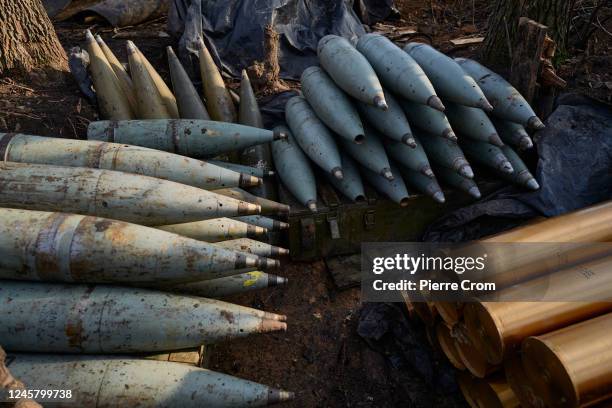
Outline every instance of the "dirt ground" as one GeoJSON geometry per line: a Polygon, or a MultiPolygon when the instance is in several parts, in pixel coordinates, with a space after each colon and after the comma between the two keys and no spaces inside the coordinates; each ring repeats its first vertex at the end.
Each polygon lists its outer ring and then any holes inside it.
{"type": "MultiPolygon", "coordinates": [[[[360,289],[337,291],[322,261],[308,264],[287,264],[277,273],[290,279],[290,285],[230,299],[237,303],[287,315],[289,328],[286,333],[270,334],[218,345],[213,352],[210,368],[243,378],[296,392],[296,399],[290,407],[446,407],[463,406],[455,397],[439,396],[408,369],[393,368],[387,357],[372,350],[355,334],[360,308],[360,289]],[[414,398],[415,393],[428,396],[424,398],[414,398]]],[[[87,123],[98,118],[96,111],[81,94],[73,80],[68,76],[65,81],[51,83],[28,79],[0,78],[0,132],[17,132],[56,137],[85,138],[87,123]]],[[[400,27],[416,27],[419,33],[444,50],[457,55],[473,55],[478,46],[456,49],[447,41],[452,38],[484,33],[488,2],[460,0],[443,2],[399,0],[398,5],[403,20],[387,23],[400,27]]],[[[560,74],[568,80],[570,89],[580,91],[607,102],[612,102],[612,52],[608,34],[601,32],[589,49],[578,52],[562,64],[560,74]]],[[[89,28],[100,34],[121,59],[125,61],[125,39],[132,39],[164,77],[168,78],[164,47],[174,42],[165,35],[165,21],[156,22],[119,31],[103,26],[89,28]]],[[[74,22],[56,24],[58,34],[65,49],[83,44],[83,30],[88,27],[74,22]]]]}

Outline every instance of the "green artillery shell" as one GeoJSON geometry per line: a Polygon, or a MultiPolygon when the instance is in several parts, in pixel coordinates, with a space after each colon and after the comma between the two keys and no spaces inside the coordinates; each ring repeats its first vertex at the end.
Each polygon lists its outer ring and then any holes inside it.
{"type": "Polygon", "coordinates": [[[487,115],[482,109],[465,106],[450,102],[446,104],[447,108],[445,113],[453,127],[463,136],[476,140],[492,144],[499,147],[503,146],[503,143],[499,136],[495,127],[487,115]]]}
{"type": "Polygon", "coordinates": [[[307,158],[288,129],[283,126],[280,130],[288,134],[288,139],[276,141],[272,143],[272,153],[276,169],[282,182],[297,199],[300,203],[315,213],[317,210],[317,195],[316,180],[308,158],[307,158]]]}
{"type": "Polygon", "coordinates": [[[420,173],[404,167],[398,166],[404,179],[407,184],[413,187],[418,191],[430,197],[435,201],[439,203],[443,203],[446,201],[443,193],[436,179],[428,177],[420,173]]]}
{"type": "Polygon", "coordinates": [[[509,83],[504,78],[473,60],[462,58],[457,58],[456,60],[464,71],[470,75],[475,80],[486,96],[494,108],[491,113],[499,118],[518,123],[528,128],[532,128],[538,130],[546,127],[536,115],[529,104],[519,92],[509,83]]]}
{"type": "Polygon", "coordinates": [[[161,179],[127,173],[96,169],[2,162],[0,166],[0,207],[69,212],[78,214],[99,216],[146,225],[163,225],[229,216],[257,214],[261,211],[259,206],[193,187],[161,179]]]}
{"type": "Polygon", "coordinates": [[[265,228],[270,231],[278,231],[285,230],[289,228],[289,224],[284,222],[279,221],[271,218],[259,215],[252,216],[246,216],[234,217],[234,219],[250,224],[256,225],[265,228]]]}
{"type": "Polygon", "coordinates": [[[345,38],[334,35],[327,35],[320,40],[318,46],[318,55],[321,65],[339,87],[358,100],[384,110],[387,108],[382,86],[374,70],[364,55],[363,55],[345,38]]]}
{"type": "Polygon", "coordinates": [[[154,83],[165,106],[167,111],[172,119],[179,119],[179,113],[176,99],[174,95],[168,86],[159,74],[148,60],[140,50],[137,47],[136,49],[142,60],[144,64],[146,69],[154,83]]]}
{"type": "Polygon", "coordinates": [[[148,148],[103,142],[33,136],[20,134],[8,134],[0,133],[0,160],[14,162],[44,164],[71,167],[85,167],[119,171],[144,175],[168,180],[208,190],[231,187],[248,187],[259,184],[260,179],[246,174],[241,174],[206,162],[148,148]]]}
{"type": "Polygon", "coordinates": [[[216,121],[225,122],[236,122],[237,118],[236,110],[234,104],[221,75],[202,39],[199,40],[199,55],[204,97],[207,109],[212,119],[216,121]]]}
{"type": "Polygon", "coordinates": [[[503,174],[503,176],[513,183],[531,190],[538,190],[540,187],[538,183],[533,176],[524,162],[512,148],[508,146],[501,147],[503,153],[510,163],[514,171],[511,175],[503,174]]]}
{"type": "Polygon", "coordinates": [[[481,193],[478,187],[474,181],[458,174],[453,170],[440,166],[434,166],[435,173],[440,181],[460,191],[466,192],[473,197],[477,199],[481,199],[481,193]]]}
{"type": "Polygon", "coordinates": [[[90,57],[90,68],[93,81],[96,92],[101,117],[106,119],[115,120],[127,120],[135,117],[127,96],[121,89],[119,85],[119,81],[106,57],[90,31],[86,30],[86,47],[90,57]]]}
{"type": "Polygon", "coordinates": [[[373,186],[377,190],[382,193],[402,207],[406,207],[408,205],[410,196],[403,180],[400,176],[401,173],[397,167],[391,162],[391,171],[398,176],[391,181],[367,169],[363,169],[362,173],[369,184],[373,186]]]}
{"type": "Polygon", "coordinates": [[[460,104],[468,106],[481,108],[490,112],[493,108],[472,77],[466,74],[454,60],[429,45],[420,43],[409,43],[404,49],[422,68],[435,88],[439,96],[450,101],[460,104]]]}
{"type": "Polygon", "coordinates": [[[187,237],[208,242],[216,242],[245,237],[254,238],[264,236],[268,231],[264,228],[260,227],[229,218],[219,218],[215,219],[178,224],[161,226],[156,228],[187,237]]]}
{"type": "MultiPolygon", "coordinates": [[[[243,69],[240,92],[240,96],[239,123],[249,126],[264,128],[263,121],[258,103],[249,78],[245,70],[243,69]]],[[[272,170],[272,156],[270,144],[269,143],[248,147],[241,153],[240,158],[241,163],[248,166],[261,168],[265,171],[272,170]]],[[[276,185],[273,180],[264,180],[262,184],[250,190],[253,194],[271,199],[277,199],[276,185]]]]}
{"type": "Polygon", "coordinates": [[[253,291],[286,284],[288,280],[278,276],[259,271],[255,271],[242,274],[206,281],[185,284],[169,287],[165,287],[163,290],[184,294],[209,298],[219,298],[253,291]]]}
{"type": "Polygon", "coordinates": [[[96,41],[102,50],[107,60],[111,66],[117,78],[119,86],[127,98],[129,102],[133,112],[137,112],[138,109],[133,82],[124,67],[104,41],[98,34],[96,37],[96,41]]]}
{"type": "Polygon", "coordinates": [[[350,99],[333,81],[321,68],[314,66],[306,69],[301,76],[302,92],[312,108],[320,119],[331,129],[343,138],[351,142],[362,143],[365,136],[363,126],[359,115],[350,99]]]}
{"type": "Polygon", "coordinates": [[[29,352],[82,353],[141,353],[179,350],[247,336],[252,334],[286,330],[286,322],[265,318],[260,311],[219,301],[189,296],[182,296],[146,289],[108,286],[74,285],[3,281],[0,290],[0,334],[4,346],[11,350],[29,352]]]}
{"type": "Polygon", "coordinates": [[[170,407],[193,408],[259,407],[275,404],[293,399],[293,393],[278,390],[253,382],[195,367],[186,364],[109,356],[85,356],[30,354],[16,354],[11,356],[10,369],[15,377],[38,389],[51,390],[72,390],[73,399],[65,402],[54,402],[53,406],[58,408],[87,407],[96,408],[137,406],[141,408],[159,408],[170,407]]]}
{"type": "Polygon", "coordinates": [[[246,191],[239,188],[230,188],[215,190],[215,193],[238,200],[240,200],[260,206],[262,215],[283,214],[288,214],[291,208],[287,205],[256,196],[246,191]]]}
{"type": "Polygon", "coordinates": [[[178,58],[170,46],[166,48],[168,57],[168,61],[173,90],[175,95],[179,112],[179,117],[183,119],[191,119],[210,120],[210,117],[203,102],[199,94],[178,58]]]}
{"type": "Polygon", "coordinates": [[[146,147],[161,150],[199,159],[210,157],[251,146],[285,138],[285,134],[276,134],[271,131],[242,125],[211,121],[197,120],[152,120],[138,121],[103,121],[90,123],[88,130],[88,139],[110,142],[122,143],[146,147]]]}
{"type": "Polygon", "coordinates": [[[390,164],[382,142],[383,137],[370,125],[366,125],[365,130],[366,138],[362,144],[356,144],[342,139],[339,142],[342,147],[353,159],[366,168],[380,175],[389,180],[393,180],[394,176],[390,169],[390,164]]]}
{"type": "Polygon", "coordinates": [[[207,162],[233,171],[238,172],[260,178],[271,177],[275,175],[275,171],[269,171],[259,168],[232,163],[224,161],[214,160],[208,160],[207,162]]]}
{"type": "Polygon", "coordinates": [[[511,164],[500,148],[487,143],[464,138],[461,141],[461,147],[468,158],[472,161],[507,174],[512,174],[514,170],[511,164]]]}
{"type": "Polygon", "coordinates": [[[262,242],[247,238],[229,240],[216,243],[216,246],[218,246],[231,250],[248,253],[259,256],[273,258],[289,255],[289,250],[284,248],[278,247],[262,242]]]}
{"type": "Polygon", "coordinates": [[[290,99],[286,105],[286,120],[295,138],[302,149],[311,160],[325,171],[331,174],[341,180],[343,176],[340,157],[338,149],[330,130],[322,123],[308,103],[302,96],[297,96],[290,99]]]}
{"type": "Polygon", "coordinates": [[[333,186],[349,199],[355,202],[365,202],[366,197],[362,180],[357,164],[353,160],[346,152],[341,151],[341,158],[344,175],[343,179],[340,180],[328,174],[326,176],[333,186]]]}
{"type": "Polygon", "coordinates": [[[422,105],[428,105],[440,111],[444,111],[444,106],[435,91],[433,86],[423,70],[415,60],[385,36],[373,33],[362,36],[357,43],[356,47],[368,60],[385,87],[392,90],[401,97],[422,105]]]}
{"type": "Polygon", "coordinates": [[[533,148],[533,142],[526,130],[523,126],[517,123],[511,122],[496,118],[490,118],[503,142],[519,148],[521,150],[527,150],[533,148]]]}
{"type": "Polygon", "coordinates": [[[462,150],[457,143],[445,138],[424,132],[418,133],[418,139],[423,146],[426,153],[430,160],[442,166],[453,170],[464,177],[473,178],[474,174],[469,163],[466,159],[462,150]]]}
{"type": "Polygon", "coordinates": [[[143,119],[171,119],[171,116],[157,87],[146,67],[141,52],[140,54],[132,41],[127,41],[127,51],[131,74],[135,89],[138,107],[138,118],[143,119]]]}
{"type": "Polygon", "coordinates": [[[418,138],[415,135],[416,147],[412,148],[404,144],[388,139],[383,139],[388,155],[403,166],[426,175],[428,177],[433,178],[434,175],[431,169],[430,163],[423,147],[418,138]]]}
{"type": "Polygon", "coordinates": [[[234,270],[250,267],[266,267],[271,260],[227,250],[207,243],[183,237],[160,230],[108,219],[61,213],[6,209],[0,209],[1,222],[0,227],[0,279],[39,280],[69,282],[114,283],[145,283],[165,282],[177,284],[232,275],[234,270]]]}
{"type": "Polygon", "coordinates": [[[457,137],[454,132],[449,121],[444,113],[425,105],[420,104],[404,99],[400,99],[399,101],[410,124],[427,132],[447,138],[453,141],[457,141],[457,137]]]}
{"type": "Polygon", "coordinates": [[[416,145],[410,125],[402,108],[397,100],[392,96],[390,92],[385,91],[386,99],[388,105],[388,109],[384,111],[363,103],[358,102],[357,106],[360,112],[368,122],[385,136],[392,139],[406,144],[411,147],[416,147],[416,145]]]}

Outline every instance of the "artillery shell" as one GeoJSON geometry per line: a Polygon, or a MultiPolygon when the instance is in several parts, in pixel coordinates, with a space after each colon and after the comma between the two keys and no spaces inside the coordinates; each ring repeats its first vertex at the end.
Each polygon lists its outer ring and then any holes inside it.
{"type": "Polygon", "coordinates": [[[454,142],[445,138],[424,132],[418,133],[418,139],[423,146],[430,160],[442,166],[453,170],[462,176],[469,178],[474,178],[474,173],[465,157],[461,148],[454,142]]]}
{"type": "Polygon", "coordinates": [[[326,173],[326,176],[333,186],[348,198],[355,202],[364,202],[366,199],[364,188],[357,164],[353,160],[347,153],[341,151],[340,154],[344,176],[342,180],[340,180],[326,173]]]}
{"type": "Polygon", "coordinates": [[[337,85],[350,95],[363,102],[379,108],[385,110],[387,106],[381,84],[374,70],[366,58],[345,38],[334,35],[327,35],[320,40],[318,46],[318,54],[321,65],[334,81],[337,85]]]}
{"type": "Polygon", "coordinates": [[[463,138],[460,141],[461,147],[468,158],[472,161],[491,168],[505,174],[509,175],[514,173],[513,166],[500,148],[484,142],[463,138]]]}
{"type": "Polygon", "coordinates": [[[96,92],[100,114],[102,118],[113,120],[129,120],[135,117],[128,98],[122,90],[112,67],[106,58],[103,51],[98,44],[90,31],[86,30],[86,47],[90,57],[90,67],[93,81],[96,92]]]}
{"type": "Polygon", "coordinates": [[[526,130],[523,126],[517,123],[506,121],[505,120],[492,117],[491,120],[503,142],[512,146],[518,147],[521,151],[533,148],[533,142],[526,130]]]}
{"type": "Polygon", "coordinates": [[[457,137],[454,132],[449,121],[444,113],[428,106],[409,101],[410,100],[402,99],[399,102],[403,109],[411,125],[433,134],[447,138],[452,141],[456,141],[457,137]]]}
{"type": "Polygon", "coordinates": [[[333,137],[329,130],[319,119],[306,100],[300,96],[292,97],[287,103],[286,108],[286,120],[296,140],[306,155],[314,162],[325,171],[340,179],[343,177],[339,152],[333,137]]]}
{"type": "Polygon", "coordinates": [[[258,238],[267,234],[267,229],[229,218],[217,218],[217,219],[170,225],[159,226],[158,229],[206,242],[216,242],[245,237],[252,238],[258,238]]]}
{"type": "Polygon", "coordinates": [[[201,37],[199,43],[199,55],[203,89],[204,97],[207,109],[212,119],[216,121],[234,123],[237,119],[236,110],[234,104],[221,75],[201,37]]]}
{"type": "Polygon", "coordinates": [[[446,200],[443,192],[435,178],[431,178],[424,175],[419,172],[416,172],[403,166],[398,166],[404,179],[407,184],[413,187],[418,191],[430,197],[438,203],[445,203],[446,200]]]}
{"type": "Polygon", "coordinates": [[[277,286],[284,285],[289,281],[285,278],[259,271],[253,271],[227,277],[211,280],[191,283],[174,286],[163,290],[179,293],[189,294],[196,296],[211,298],[219,298],[277,286]]]}
{"type": "Polygon", "coordinates": [[[251,175],[238,173],[206,162],[148,148],[113,143],[33,136],[21,134],[8,134],[0,133],[0,160],[23,163],[44,164],[71,167],[85,167],[126,172],[164,179],[208,190],[231,187],[248,187],[259,184],[260,179],[251,175]]]}
{"type": "Polygon", "coordinates": [[[426,44],[412,42],[406,45],[404,49],[421,67],[435,88],[439,96],[446,100],[467,106],[482,108],[487,111],[491,111],[493,108],[485,96],[472,77],[466,74],[458,63],[449,57],[432,47],[426,44]]]}
{"type": "Polygon", "coordinates": [[[223,189],[215,190],[215,193],[228,197],[258,205],[261,207],[261,214],[265,215],[278,214],[284,214],[289,213],[290,207],[287,205],[256,196],[248,192],[238,188],[229,188],[227,189],[223,189]]]}
{"type": "Polygon", "coordinates": [[[0,334],[7,349],[17,351],[68,353],[118,353],[157,352],[190,348],[254,334],[286,330],[286,323],[264,317],[260,311],[228,303],[208,299],[176,295],[152,290],[112,286],[70,285],[3,281],[0,290],[0,328],[0,334]],[[40,339],[45,339],[44,344],[40,344],[40,339]],[[44,316],[54,316],[45,320],[44,316]]]}
{"type": "Polygon", "coordinates": [[[388,155],[396,161],[406,167],[432,178],[434,177],[428,158],[423,147],[418,138],[415,136],[416,147],[412,148],[404,144],[385,138],[383,139],[388,155]]]}
{"type": "Polygon", "coordinates": [[[441,182],[446,184],[458,190],[466,193],[476,199],[480,199],[482,195],[476,183],[471,179],[462,176],[453,170],[440,166],[435,166],[434,171],[437,176],[441,182]]]}
{"type": "Polygon", "coordinates": [[[79,385],[78,392],[73,393],[74,398],[65,402],[54,402],[53,405],[59,408],[69,408],[74,406],[100,408],[108,406],[121,407],[136,405],[143,408],[181,407],[190,408],[258,407],[266,406],[291,400],[295,397],[293,393],[274,389],[266,386],[227,375],[191,366],[186,364],[107,356],[84,356],[27,354],[14,354],[10,368],[14,375],[29,385],[36,385],[37,389],[62,390],[74,389],[75,383],[79,385]]]}
{"type": "Polygon", "coordinates": [[[362,36],[357,43],[356,47],[368,60],[385,87],[393,89],[396,94],[406,99],[422,105],[428,105],[440,111],[444,111],[444,106],[436,94],[433,86],[425,73],[415,60],[385,36],[373,33],[362,36]]]}
{"type": "Polygon", "coordinates": [[[358,143],[362,143],[365,137],[363,126],[359,115],[350,99],[333,81],[321,68],[314,66],[306,69],[301,76],[302,92],[312,108],[320,119],[331,129],[343,138],[351,142],[358,143]]]}
{"type": "Polygon", "coordinates": [[[132,112],[137,112],[138,107],[135,94],[134,85],[130,77],[124,67],[104,41],[101,36],[97,35],[95,38],[97,43],[99,45],[117,78],[119,86],[128,100],[131,106],[132,112]]]}
{"type": "Polygon", "coordinates": [[[495,127],[487,115],[482,109],[465,106],[452,103],[447,103],[446,114],[454,129],[458,131],[460,135],[469,138],[491,144],[498,147],[505,145],[500,138],[495,127]]]}
{"type": "Polygon", "coordinates": [[[136,47],[136,50],[140,56],[143,63],[158,91],[164,105],[167,111],[172,119],[177,119],[180,117],[176,99],[174,95],[168,86],[143,53],[136,47]]]}
{"type": "Polygon", "coordinates": [[[416,147],[416,143],[409,123],[404,112],[396,99],[392,96],[390,92],[385,91],[386,99],[388,105],[388,109],[384,111],[363,103],[358,102],[357,107],[361,114],[366,118],[368,122],[385,136],[392,139],[406,144],[411,147],[416,147]]]}
{"type": "Polygon", "coordinates": [[[260,178],[271,177],[275,175],[275,172],[273,171],[264,170],[263,168],[259,168],[232,163],[224,161],[214,160],[208,160],[208,162],[221,167],[238,172],[260,178]]]}
{"type": "Polygon", "coordinates": [[[390,169],[390,163],[381,140],[383,137],[372,127],[366,124],[365,129],[366,138],[363,143],[357,144],[343,140],[339,141],[344,150],[356,161],[366,168],[380,175],[389,180],[393,180],[394,176],[390,169]]]}
{"type": "Polygon", "coordinates": [[[504,78],[473,60],[464,58],[455,59],[462,69],[474,79],[482,90],[493,107],[492,114],[502,119],[518,123],[528,128],[532,128],[538,130],[543,129],[545,126],[535,113],[529,104],[519,92],[509,83],[504,78]]]}
{"type": "Polygon", "coordinates": [[[515,171],[510,175],[503,174],[503,176],[513,183],[522,187],[535,191],[539,189],[540,187],[534,176],[530,172],[527,166],[514,150],[510,147],[506,145],[501,148],[504,155],[508,160],[515,171]]]}
{"type": "Polygon", "coordinates": [[[210,117],[202,100],[199,94],[178,58],[170,46],[166,48],[167,52],[169,68],[174,92],[178,108],[180,118],[185,119],[189,119],[210,120],[210,117]]]}
{"type": "Polygon", "coordinates": [[[122,143],[146,147],[161,150],[199,159],[212,157],[232,151],[246,148],[246,147],[285,138],[285,134],[276,134],[271,131],[242,125],[202,120],[149,120],[145,121],[121,121],[117,122],[105,121],[91,122],[88,129],[88,139],[110,142],[122,143]]]}
{"type": "Polygon", "coordinates": [[[288,139],[276,141],[272,144],[272,151],[275,167],[283,183],[298,200],[300,203],[315,213],[317,210],[317,195],[316,180],[308,159],[299,146],[291,133],[285,126],[280,130],[288,134],[288,139]]]}
{"type": "Polygon", "coordinates": [[[247,238],[243,238],[239,239],[229,240],[216,243],[216,245],[227,249],[242,252],[250,253],[254,255],[265,257],[274,258],[289,255],[289,250],[284,248],[278,247],[262,242],[247,238]]]}
{"type": "Polygon", "coordinates": [[[229,216],[257,214],[261,211],[259,206],[194,187],[156,178],[114,171],[94,169],[5,162],[0,164],[0,207],[69,212],[79,214],[101,216],[144,225],[163,225],[229,216]]]}
{"type": "Polygon", "coordinates": [[[233,218],[246,223],[256,225],[265,228],[270,231],[276,231],[285,230],[289,228],[289,224],[284,222],[279,221],[271,218],[259,215],[252,216],[247,216],[235,217],[233,218]]]}
{"type": "Polygon", "coordinates": [[[402,207],[408,206],[410,196],[402,177],[398,177],[401,173],[395,165],[391,162],[391,173],[399,175],[393,179],[394,180],[389,180],[378,174],[364,168],[362,173],[365,179],[377,190],[402,207]]]}

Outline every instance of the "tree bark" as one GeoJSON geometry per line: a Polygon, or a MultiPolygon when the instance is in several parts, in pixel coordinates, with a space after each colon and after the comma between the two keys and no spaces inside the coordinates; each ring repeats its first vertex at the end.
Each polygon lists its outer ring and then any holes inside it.
{"type": "Polygon", "coordinates": [[[515,44],[519,21],[520,17],[527,17],[549,28],[549,34],[557,44],[558,53],[564,55],[566,51],[571,14],[575,0],[495,0],[492,13],[489,18],[487,33],[481,56],[483,61],[490,65],[498,65],[507,64],[512,58],[511,47],[515,44]]]}
{"type": "Polygon", "coordinates": [[[52,71],[68,71],[66,54],[56,34],[53,26],[40,0],[0,0],[0,75],[16,72],[26,74],[41,70],[47,72],[52,71]]]}

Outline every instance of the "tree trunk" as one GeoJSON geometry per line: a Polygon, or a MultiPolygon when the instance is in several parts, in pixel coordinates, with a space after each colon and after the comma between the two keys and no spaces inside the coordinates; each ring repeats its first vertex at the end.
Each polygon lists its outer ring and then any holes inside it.
{"type": "Polygon", "coordinates": [[[0,0],[0,75],[5,75],[10,72],[29,73],[39,70],[47,71],[68,71],[67,58],[53,27],[40,0],[0,0]]]}
{"type": "Polygon", "coordinates": [[[489,18],[487,34],[481,57],[484,62],[490,65],[500,65],[509,63],[511,59],[511,49],[515,43],[518,25],[520,17],[527,17],[548,27],[548,34],[557,44],[558,54],[562,55],[566,54],[566,49],[570,24],[571,14],[575,0],[495,0],[492,13],[489,18]]]}

